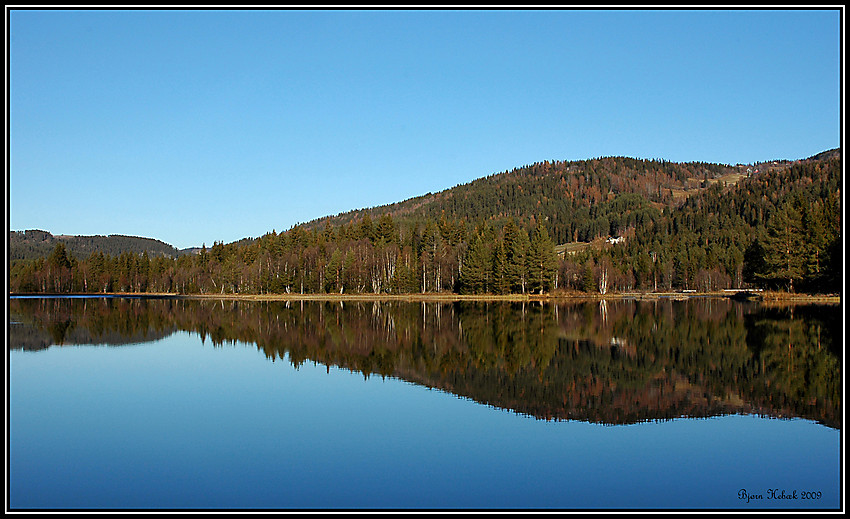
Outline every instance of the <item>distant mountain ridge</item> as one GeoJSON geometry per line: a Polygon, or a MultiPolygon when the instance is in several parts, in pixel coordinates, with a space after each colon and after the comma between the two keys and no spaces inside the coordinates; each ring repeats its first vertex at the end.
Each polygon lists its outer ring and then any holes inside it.
{"type": "Polygon", "coordinates": [[[160,256],[175,258],[186,252],[180,250],[162,241],[150,238],[121,235],[95,235],[91,236],[69,235],[54,235],[49,232],[41,230],[27,230],[23,231],[9,231],[9,260],[26,260],[47,257],[54,249],[57,243],[63,243],[68,253],[79,259],[85,259],[94,252],[101,252],[108,255],[117,256],[124,252],[139,254],[147,253],[151,257],[160,256]]]}

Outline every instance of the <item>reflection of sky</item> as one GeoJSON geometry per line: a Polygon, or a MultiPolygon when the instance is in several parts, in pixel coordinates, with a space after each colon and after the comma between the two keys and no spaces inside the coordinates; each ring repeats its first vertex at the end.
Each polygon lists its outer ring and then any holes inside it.
{"type": "Polygon", "coordinates": [[[838,506],[840,432],[803,420],[781,420],[742,416],[611,426],[574,422],[547,422],[490,407],[402,381],[359,374],[306,362],[296,370],[288,361],[271,362],[251,344],[201,345],[198,335],[181,332],[160,341],[133,348],[66,347],[37,352],[10,351],[10,503],[12,507],[330,507],[544,507],[567,508],[594,507],[731,507],[738,508],[838,506]],[[822,491],[825,496],[816,502],[766,500],[769,488],[822,491]],[[746,504],[736,497],[741,488],[766,498],[746,504]]]}

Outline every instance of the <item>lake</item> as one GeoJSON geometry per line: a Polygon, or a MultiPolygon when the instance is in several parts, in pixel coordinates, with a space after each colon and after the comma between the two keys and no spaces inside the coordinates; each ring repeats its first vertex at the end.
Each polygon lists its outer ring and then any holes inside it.
{"type": "Polygon", "coordinates": [[[736,509],[840,509],[843,324],[839,305],[771,305],[722,299],[538,303],[476,302],[285,302],[113,297],[12,297],[8,309],[8,505],[10,509],[736,509]]]}

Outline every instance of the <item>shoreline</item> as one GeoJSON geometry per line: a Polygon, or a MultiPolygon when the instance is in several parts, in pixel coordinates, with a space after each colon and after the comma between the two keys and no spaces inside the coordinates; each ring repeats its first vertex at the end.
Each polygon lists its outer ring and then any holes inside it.
{"type": "MultiPolygon", "coordinates": [[[[385,301],[422,302],[548,302],[637,300],[642,301],[673,300],[708,299],[740,299],[734,294],[719,292],[653,292],[649,293],[637,292],[612,293],[603,295],[579,293],[481,295],[445,293],[392,294],[194,294],[111,292],[109,293],[10,293],[8,297],[119,297],[149,299],[195,299],[249,301],[284,301],[366,302],[385,301]]],[[[841,296],[834,294],[793,294],[781,292],[762,292],[750,295],[742,300],[760,303],[804,303],[841,304],[841,296]]]]}

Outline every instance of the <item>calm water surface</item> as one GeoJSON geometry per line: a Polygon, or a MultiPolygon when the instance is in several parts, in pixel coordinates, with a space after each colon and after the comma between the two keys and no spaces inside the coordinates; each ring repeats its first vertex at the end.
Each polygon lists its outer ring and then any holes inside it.
{"type": "Polygon", "coordinates": [[[14,298],[9,301],[8,401],[9,505],[12,509],[83,508],[684,508],[787,509],[840,507],[842,323],[838,306],[767,306],[714,299],[679,301],[552,304],[466,303],[285,303],[116,298],[14,298]]]}

